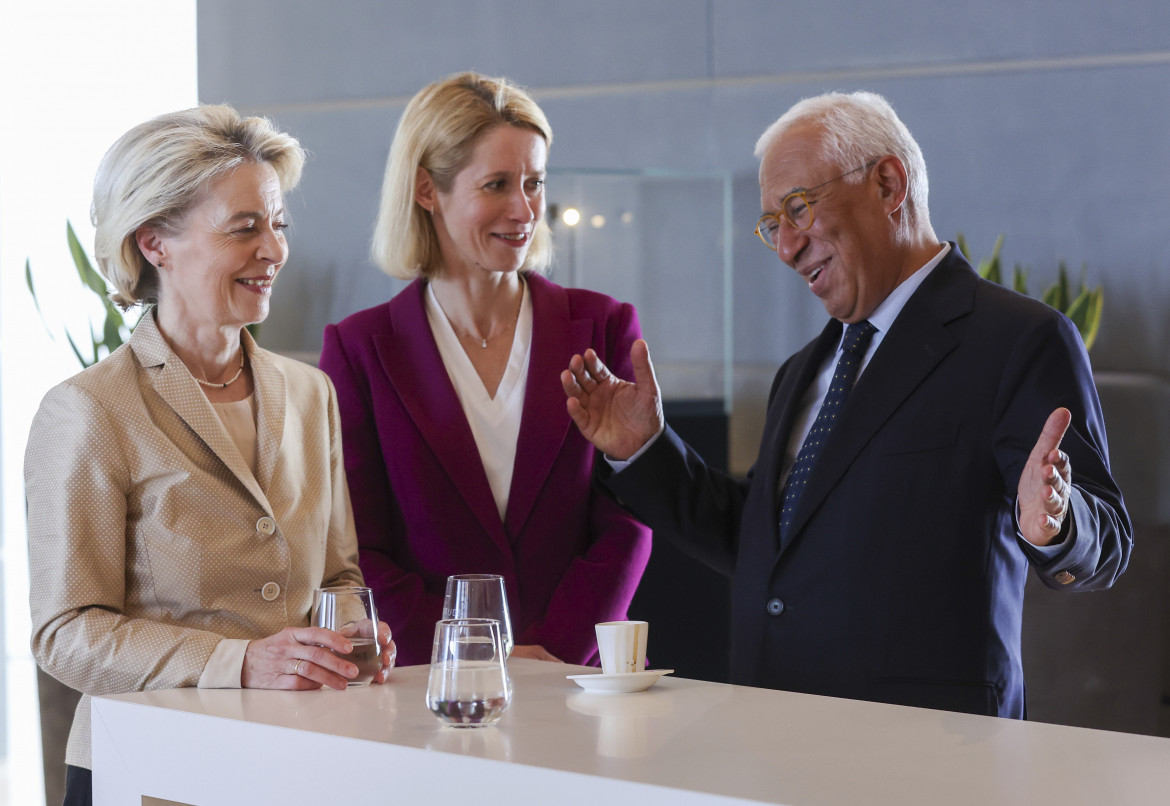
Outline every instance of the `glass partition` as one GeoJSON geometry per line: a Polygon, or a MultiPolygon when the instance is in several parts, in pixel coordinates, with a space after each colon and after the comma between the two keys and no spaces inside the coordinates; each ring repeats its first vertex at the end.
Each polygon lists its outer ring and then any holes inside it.
{"type": "Polygon", "coordinates": [[[559,284],[601,291],[636,307],[666,401],[729,413],[731,404],[731,285],[732,281],[731,176],[722,172],[698,173],[569,169],[554,169],[549,172],[546,195],[556,257],[550,277],[559,284]]]}
{"type": "MultiPolygon", "coordinates": [[[[672,428],[713,467],[729,468],[729,424],[732,390],[731,290],[732,284],[731,174],[559,169],[550,171],[546,192],[556,256],[551,276],[559,284],[594,289],[635,305],[663,393],[663,409],[672,428]]],[[[629,610],[630,617],[655,624],[655,661],[684,677],[722,682],[729,680],[730,590],[728,580],[664,541],[658,541],[629,610]],[[709,652],[693,652],[694,631],[710,637],[709,652]],[[685,603],[677,599],[680,588],[695,592],[685,603]]]]}

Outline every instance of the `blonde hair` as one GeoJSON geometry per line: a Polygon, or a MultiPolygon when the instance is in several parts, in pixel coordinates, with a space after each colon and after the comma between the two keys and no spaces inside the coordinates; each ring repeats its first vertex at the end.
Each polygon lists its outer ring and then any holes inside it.
{"type": "Polygon", "coordinates": [[[306,154],[294,137],[276,130],[271,121],[258,117],[244,117],[227,105],[207,105],[162,115],[136,126],[119,138],[103,157],[95,179],[90,218],[96,230],[95,255],[99,269],[115,289],[110,298],[124,309],[136,304],[157,302],[160,279],[156,268],[140,253],[135,233],[145,225],[169,234],[181,231],[185,215],[196,205],[210,182],[246,163],[269,163],[275,170],[283,192],[291,190],[299,182],[306,154]]]}
{"type": "MultiPolygon", "coordinates": [[[[415,200],[418,168],[426,169],[438,191],[449,192],[456,174],[469,162],[478,141],[490,127],[505,124],[533,130],[550,146],[553,134],[544,113],[528,93],[503,78],[492,78],[467,71],[428,85],[415,95],[404,110],[393,139],[385,171],[379,212],[376,220],[370,252],[372,261],[392,277],[407,280],[433,277],[440,264],[439,242],[430,216],[415,200]]],[[[543,219],[537,223],[522,270],[541,272],[552,260],[551,232],[543,219]]]]}
{"type": "MultiPolygon", "coordinates": [[[[928,205],[928,181],[925,161],[920,148],[909,131],[886,99],[876,93],[860,91],[852,93],[833,92],[801,100],[764,131],[757,142],[754,153],[760,160],[774,142],[787,130],[797,123],[812,123],[820,129],[823,156],[843,171],[851,170],[887,154],[895,156],[902,162],[907,174],[906,214],[902,219],[899,236],[908,240],[917,233],[930,229],[928,205]]],[[[863,175],[859,173],[844,177],[843,181],[851,184],[861,181],[863,175]]]]}

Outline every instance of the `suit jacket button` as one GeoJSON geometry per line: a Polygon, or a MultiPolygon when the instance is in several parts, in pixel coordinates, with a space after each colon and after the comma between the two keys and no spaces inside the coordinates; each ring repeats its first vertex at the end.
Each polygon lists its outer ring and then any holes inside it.
{"type": "Polygon", "coordinates": [[[274,520],[270,517],[264,516],[259,519],[256,524],[256,528],[259,533],[266,536],[270,536],[276,531],[276,525],[274,520]]]}
{"type": "Polygon", "coordinates": [[[1073,574],[1066,570],[1062,570],[1055,575],[1055,580],[1062,585],[1067,585],[1073,582],[1077,578],[1073,574]]]}
{"type": "Polygon", "coordinates": [[[269,582],[264,584],[261,590],[261,595],[264,600],[270,602],[275,600],[280,595],[280,586],[274,582],[269,582]]]}
{"type": "Polygon", "coordinates": [[[784,611],[784,604],[780,598],[772,598],[767,603],[766,608],[768,613],[773,616],[778,616],[784,611]]]}

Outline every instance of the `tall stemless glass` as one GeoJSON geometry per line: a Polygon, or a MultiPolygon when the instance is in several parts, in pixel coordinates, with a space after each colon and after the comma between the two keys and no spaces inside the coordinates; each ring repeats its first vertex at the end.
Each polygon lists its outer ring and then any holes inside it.
{"type": "Polygon", "coordinates": [[[453,727],[480,727],[494,724],[499,720],[510,703],[511,691],[498,621],[494,619],[455,618],[439,620],[436,625],[426,699],[427,706],[442,722],[453,727]]]}
{"type": "Polygon", "coordinates": [[[353,686],[368,685],[380,669],[381,652],[377,638],[377,617],[371,588],[355,587],[318,588],[314,592],[310,621],[311,625],[336,631],[346,637],[353,646],[352,652],[344,657],[358,667],[358,676],[347,684],[353,686]]]}
{"type": "Polygon", "coordinates": [[[505,657],[510,656],[514,644],[503,576],[491,574],[463,574],[450,576],[447,581],[443,612],[443,619],[460,618],[484,618],[498,621],[505,657]]]}

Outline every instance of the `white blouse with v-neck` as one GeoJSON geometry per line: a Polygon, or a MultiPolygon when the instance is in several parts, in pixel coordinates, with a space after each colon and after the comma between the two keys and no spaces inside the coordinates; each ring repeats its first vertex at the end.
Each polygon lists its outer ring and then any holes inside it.
{"type": "Polygon", "coordinates": [[[449,377],[454,386],[473,436],[502,521],[506,513],[522,416],[532,336],[532,309],[527,284],[523,284],[523,294],[508,363],[494,398],[490,396],[433,292],[433,287],[428,283],[426,298],[427,318],[449,377]]]}

